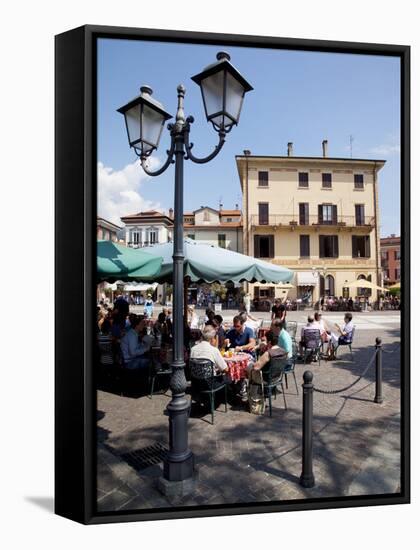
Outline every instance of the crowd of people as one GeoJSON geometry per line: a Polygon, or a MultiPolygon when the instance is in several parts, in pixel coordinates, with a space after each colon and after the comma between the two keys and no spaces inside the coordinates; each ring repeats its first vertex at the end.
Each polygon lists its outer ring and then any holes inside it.
{"type": "MultiPolygon", "coordinates": [[[[214,366],[214,374],[227,378],[229,370],[226,358],[226,351],[230,350],[235,354],[239,353],[248,354],[249,358],[246,375],[238,388],[238,394],[246,398],[247,382],[254,372],[264,368],[273,357],[282,357],[287,362],[293,360],[293,340],[296,336],[287,330],[287,308],[280,300],[276,300],[272,306],[270,325],[268,332],[260,333],[261,321],[255,319],[244,304],[239,312],[233,317],[232,324],[225,323],[223,317],[210,308],[205,311],[205,316],[199,317],[196,313],[194,307],[189,306],[184,321],[184,335],[185,359],[209,359],[214,366]]],[[[146,311],[142,316],[129,312],[129,304],[122,294],[116,298],[112,307],[102,302],[98,305],[97,316],[97,337],[100,365],[114,365],[118,363],[128,369],[140,371],[151,366],[151,348],[160,350],[161,361],[171,363],[173,336],[172,311],[164,306],[156,319],[152,318],[153,310],[146,311]]],[[[319,330],[321,341],[327,345],[327,358],[334,359],[337,346],[350,342],[354,329],[351,312],[347,312],[344,317],[344,324],[331,326],[323,319],[322,310],[308,316],[306,325],[302,327],[297,347],[302,356],[305,343],[305,331],[319,330]]]]}

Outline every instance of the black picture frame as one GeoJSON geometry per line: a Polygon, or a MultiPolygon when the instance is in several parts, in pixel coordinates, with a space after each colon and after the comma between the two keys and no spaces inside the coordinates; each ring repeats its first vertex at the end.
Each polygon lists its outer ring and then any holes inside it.
{"type": "Polygon", "coordinates": [[[55,512],[64,517],[87,524],[270,512],[410,503],[410,349],[409,345],[410,323],[410,91],[410,47],[405,45],[375,44],[192,32],[87,25],[58,35],[55,40],[55,60],[56,66],[55,89],[56,146],[55,153],[55,434],[55,512]],[[401,62],[401,217],[402,291],[401,335],[401,493],[391,495],[313,499],[267,503],[207,506],[127,512],[97,513],[96,508],[96,409],[94,371],[91,367],[94,355],[94,337],[96,249],[96,42],[99,38],[180,42],[192,44],[213,44],[342,53],[351,53],[399,57],[401,62]],[[75,322],[65,323],[70,317],[75,322]]]}

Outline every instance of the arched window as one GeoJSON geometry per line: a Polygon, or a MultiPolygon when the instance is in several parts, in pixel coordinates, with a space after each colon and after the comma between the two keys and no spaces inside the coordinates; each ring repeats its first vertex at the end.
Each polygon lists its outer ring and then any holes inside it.
{"type": "Polygon", "coordinates": [[[325,283],[325,293],[329,296],[335,296],[335,284],[334,277],[331,275],[327,275],[325,283]]]}
{"type": "Polygon", "coordinates": [[[332,275],[328,275],[325,277],[321,275],[319,276],[320,288],[320,296],[335,296],[335,283],[334,278],[332,275]]]}

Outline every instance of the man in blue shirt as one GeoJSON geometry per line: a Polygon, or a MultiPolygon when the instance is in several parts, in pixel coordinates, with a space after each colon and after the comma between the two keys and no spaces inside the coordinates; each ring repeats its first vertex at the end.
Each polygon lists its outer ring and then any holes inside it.
{"type": "Polygon", "coordinates": [[[233,318],[233,328],[227,332],[226,337],[225,343],[227,344],[229,342],[231,347],[235,349],[235,351],[242,351],[252,353],[256,345],[256,341],[255,339],[253,330],[250,328],[245,326],[245,324],[241,316],[238,315],[233,318]]]}
{"type": "Polygon", "coordinates": [[[144,319],[140,317],[136,317],[131,322],[131,327],[123,337],[121,340],[121,348],[126,368],[131,369],[136,369],[148,367],[150,359],[146,357],[146,353],[149,351],[150,347],[147,343],[142,342],[139,338],[140,334],[142,334],[145,324],[144,319]]]}

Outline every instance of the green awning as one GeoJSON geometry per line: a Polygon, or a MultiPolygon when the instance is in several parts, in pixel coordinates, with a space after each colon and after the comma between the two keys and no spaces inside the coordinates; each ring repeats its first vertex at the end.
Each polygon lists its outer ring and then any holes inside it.
{"type": "MultiPolygon", "coordinates": [[[[217,282],[222,283],[230,281],[238,283],[244,281],[252,282],[277,283],[290,282],[293,277],[293,271],[281,266],[246,255],[231,251],[226,249],[190,239],[184,239],[184,277],[190,277],[192,282],[217,282]]],[[[145,250],[157,256],[161,256],[163,260],[161,271],[158,277],[152,280],[158,282],[171,282],[173,270],[173,243],[164,243],[145,248],[145,250]]]]}
{"type": "Polygon", "coordinates": [[[161,269],[162,262],[162,258],[158,255],[149,250],[147,252],[142,249],[134,249],[106,240],[99,240],[97,243],[97,277],[98,281],[107,281],[112,282],[118,280],[136,280],[140,281],[145,279],[149,280],[157,277],[161,269]]]}

